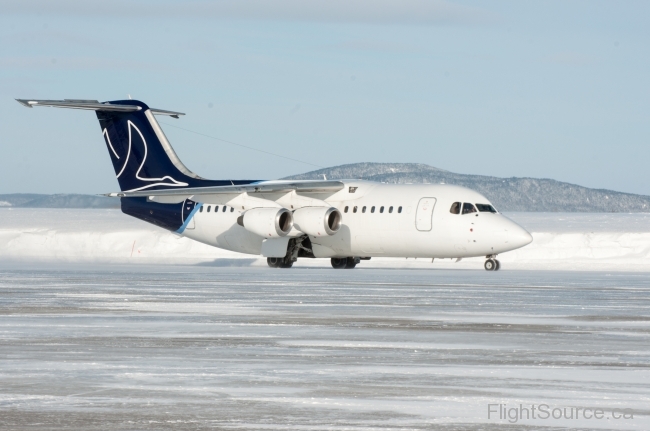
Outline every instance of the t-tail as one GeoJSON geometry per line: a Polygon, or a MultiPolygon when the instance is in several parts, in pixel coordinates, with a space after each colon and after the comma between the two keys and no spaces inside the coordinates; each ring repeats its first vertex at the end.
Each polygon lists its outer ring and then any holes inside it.
{"type": "MultiPolygon", "coordinates": [[[[95,111],[100,124],[102,134],[121,190],[126,192],[191,187],[201,187],[249,184],[254,181],[244,180],[209,180],[202,178],[191,171],[181,162],[157,121],[154,115],[167,115],[178,119],[183,113],[150,108],[143,102],[136,100],[121,100],[101,103],[95,100],[79,100],[75,99],[55,100],[41,100],[17,99],[18,102],[27,107],[41,106],[78,109],[95,111]]],[[[180,204],[162,204],[148,201],[144,198],[121,198],[122,212],[174,231],[182,229],[185,220],[196,204],[188,200],[180,204]]]]}

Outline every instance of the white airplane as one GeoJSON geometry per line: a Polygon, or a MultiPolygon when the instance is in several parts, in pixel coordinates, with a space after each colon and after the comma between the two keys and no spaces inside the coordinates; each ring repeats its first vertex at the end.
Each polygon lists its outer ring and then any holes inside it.
{"type": "Polygon", "coordinates": [[[93,100],[16,100],[26,107],[42,106],[92,110],[96,112],[121,191],[105,195],[120,198],[123,212],[181,235],[212,246],[242,253],[265,256],[270,267],[290,268],[298,258],[330,258],[333,268],[354,268],[359,262],[373,257],[444,258],[486,257],[484,268],[491,271],[500,269],[498,254],[523,247],[532,241],[532,236],[524,229],[498,212],[484,196],[467,188],[451,185],[418,184],[398,185],[356,180],[275,181],[233,180],[212,181],[201,178],[181,163],[154,116],[167,115],[177,118],[184,113],[154,109],[139,101],[125,100],[99,103],[93,100]]]}

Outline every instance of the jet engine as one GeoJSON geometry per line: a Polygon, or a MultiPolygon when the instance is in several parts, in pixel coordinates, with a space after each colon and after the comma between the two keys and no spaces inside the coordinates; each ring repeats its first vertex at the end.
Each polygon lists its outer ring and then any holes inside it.
{"type": "Polygon", "coordinates": [[[294,211],[293,215],[294,227],[298,230],[312,236],[317,236],[334,235],[340,228],[342,219],[342,215],[338,209],[332,207],[328,208],[324,207],[303,207],[294,211]]]}
{"type": "Polygon", "coordinates": [[[293,227],[293,219],[291,211],[285,208],[255,208],[245,212],[237,219],[237,223],[242,226],[247,230],[258,235],[268,238],[277,238],[286,236],[293,227]]]}

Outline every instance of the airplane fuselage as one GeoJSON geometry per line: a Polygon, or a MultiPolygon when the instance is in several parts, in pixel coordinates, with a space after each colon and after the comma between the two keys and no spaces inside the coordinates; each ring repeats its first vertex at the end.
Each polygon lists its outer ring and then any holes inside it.
{"type": "MultiPolygon", "coordinates": [[[[315,202],[324,202],[340,211],[342,217],[340,229],[332,235],[309,235],[314,257],[397,257],[456,258],[495,255],[521,247],[531,242],[532,238],[528,232],[501,214],[487,210],[478,211],[477,203],[482,210],[492,205],[484,196],[469,189],[451,185],[406,184],[400,185],[360,181],[344,181],[345,188],[327,197],[304,194],[294,203],[284,197],[278,199],[287,208],[291,210],[304,206],[304,199],[313,197],[315,202]],[[462,213],[464,204],[472,205],[475,211],[462,213]],[[452,208],[453,204],[461,204],[454,215],[452,208]]],[[[203,243],[228,250],[255,255],[263,254],[263,241],[273,241],[248,231],[236,222],[242,211],[234,205],[215,205],[197,202],[197,207],[179,234],[203,243]]],[[[293,229],[289,237],[304,234],[293,229]]]]}

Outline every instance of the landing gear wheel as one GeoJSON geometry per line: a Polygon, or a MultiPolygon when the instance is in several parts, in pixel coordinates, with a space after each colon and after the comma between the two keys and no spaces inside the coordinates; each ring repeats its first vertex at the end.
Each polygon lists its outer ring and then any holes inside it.
{"type": "Polygon", "coordinates": [[[497,261],[496,261],[492,259],[489,259],[485,261],[484,268],[488,271],[492,271],[496,270],[497,266],[497,261]]]}
{"type": "Polygon", "coordinates": [[[359,262],[360,261],[359,258],[352,257],[348,257],[347,260],[345,267],[347,269],[352,269],[356,267],[356,266],[359,262]]]}
{"type": "Polygon", "coordinates": [[[293,261],[286,259],[288,258],[282,258],[270,257],[268,258],[267,259],[267,263],[269,267],[276,268],[291,268],[293,264],[293,261]]]}
{"type": "Polygon", "coordinates": [[[496,266],[495,271],[496,271],[500,270],[500,261],[495,259],[496,266]]]}
{"type": "Polygon", "coordinates": [[[331,258],[331,264],[334,269],[342,269],[347,267],[347,263],[348,259],[346,258],[331,258]]]}

